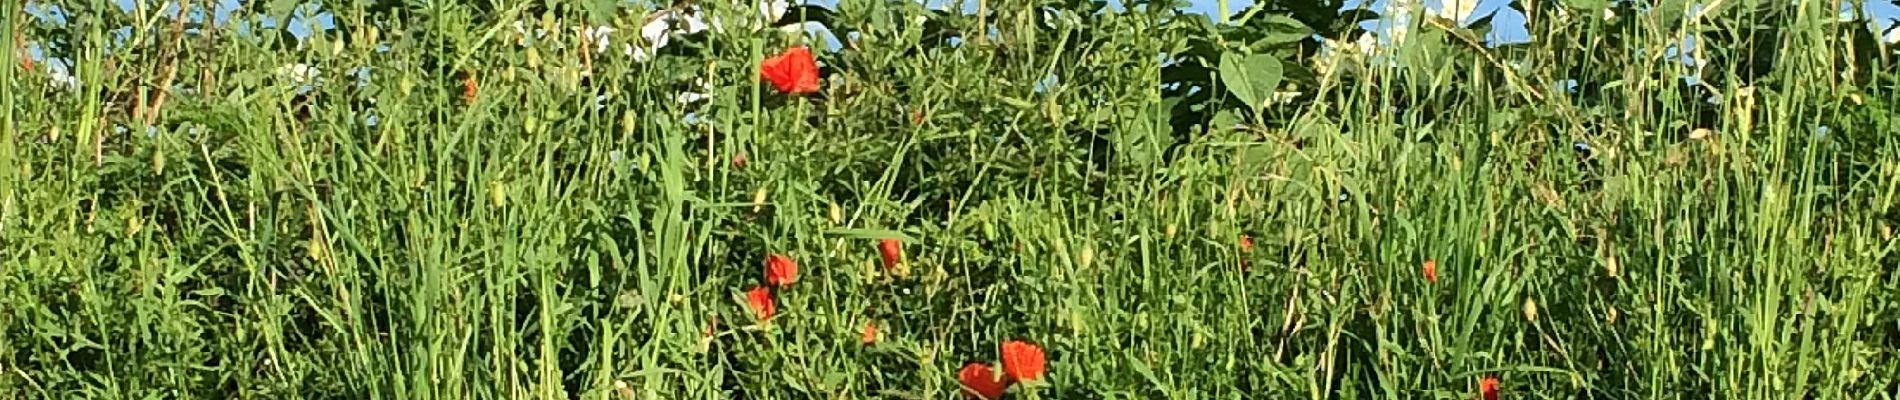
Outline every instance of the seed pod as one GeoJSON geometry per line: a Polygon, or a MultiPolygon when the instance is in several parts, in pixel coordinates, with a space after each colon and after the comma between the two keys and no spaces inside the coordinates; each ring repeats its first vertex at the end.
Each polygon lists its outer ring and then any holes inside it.
{"type": "Polygon", "coordinates": [[[755,214],[761,212],[767,198],[767,191],[765,188],[761,187],[754,193],[752,201],[753,207],[753,211],[755,214]]]}
{"type": "Polygon", "coordinates": [[[505,184],[499,181],[490,182],[489,188],[491,204],[496,207],[502,207],[506,205],[507,197],[505,184]]]}

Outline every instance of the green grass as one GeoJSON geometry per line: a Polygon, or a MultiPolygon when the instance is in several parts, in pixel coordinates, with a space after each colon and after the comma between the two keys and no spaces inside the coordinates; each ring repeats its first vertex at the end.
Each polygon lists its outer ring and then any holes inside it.
{"type": "MultiPolygon", "coordinates": [[[[1707,66],[1719,103],[1696,110],[1699,97],[1670,79],[1686,67],[1660,55],[1674,35],[1701,30],[1739,32],[1755,11],[1735,7],[1696,25],[1631,13],[1607,22],[1591,10],[1533,12],[1530,45],[1484,49],[1468,41],[1482,33],[1422,22],[1393,54],[1399,66],[1340,59],[1359,68],[1296,80],[1298,100],[1236,113],[1232,98],[1177,96],[1155,55],[1206,56],[1196,45],[1234,50],[1249,43],[1164,10],[1070,15],[1084,23],[1033,30],[1037,12],[1018,2],[985,2],[992,15],[931,17],[969,32],[988,22],[996,34],[954,46],[910,46],[926,33],[922,7],[844,0],[832,25],[861,31],[850,51],[819,53],[828,78],[821,96],[789,98],[758,82],[757,61],[806,38],[733,26],[702,39],[675,38],[674,52],[640,63],[620,54],[618,44],[637,39],[644,7],[597,14],[578,8],[426,6],[398,17],[335,8],[341,29],[301,45],[224,30],[186,36],[151,8],[128,16],[105,4],[92,25],[50,26],[13,14],[6,23],[74,48],[81,90],[58,90],[44,70],[4,69],[0,194],[0,398],[533,398],[640,399],[953,398],[964,361],[996,362],[999,342],[1025,338],[1049,352],[1048,382],[1014,398],[1475,398],[1480,376],[1500,378],[1504,398],[1743,399],[1890,399],[1900,396],[1900,261],[1892,231],[1900,222],[1900,134],[1891,47],[1852,48],[1828,4],[1806,4],[1770,18],[1780,30],[1702,51],[1734,60],[1759,43],[1780,60],[1753,84],[1729,61],[1707,66]],[[769,252],[796,258],[802,276],[777,294],[778,317],[759,325],[743,303],[769,252]],[[612,14],[614,51],[582,55],[571,27],[612,14]],[[274,70],[298,62],[318,68],[323,83],[306,97],[274,70]],[[515,18],[558,30],[558,42],[514,43],[515,18]],[[902,238],[907,266],[881,272],[877,238],[902,238]],[[688,107],[674,97],[705,79],[713,100],[688,107]],[[459,71],[476,71],[480,94],[464,104],[459,71]],[[1564,78],[1611,84],[1570,95],[1556,86],[1564,78]],[[108,40],[112,24],[140,26],[122,48],[108,40]],[[1201,102],[1203,114],[1171,113],[1176,101],[1201,102]],[[863,346],[858,329],[874,321],[880,341],[863,346]],[[372,69],[368,86],[350,85],[355,67],[372,69]],[[1425,260],[1437,260],[1437,282],[1420,276],[1425,260]],[[173,84],[162,106],[141,101],[173,84]]],[[[755,11],[708,3],[708,12],[739,22],[755,11]]]]}

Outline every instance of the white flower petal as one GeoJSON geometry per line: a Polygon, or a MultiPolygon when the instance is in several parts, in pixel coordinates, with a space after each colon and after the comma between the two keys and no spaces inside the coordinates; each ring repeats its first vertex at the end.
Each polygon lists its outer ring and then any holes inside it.
{"type": "Polygon", "coordinates": [[[663,47],[670,35],[670,25],[673,19],[670,11],[663,11],[657,16],[641,27],[641,37],[650,45],[656,47],[663,47]]]}
{"type": "Polygon", "coordinates": [[[610,34],[616,30],[607,26],[599,26],[590,28],[584,27],[580,29],[581,34],[591,43],[594,45],[596,54],[603,53],[610,47],[610,34]]]}
{"type": "Polygon", "coordinates": [[[1276,91],[1269,102],[1276,103],[1288,103],[1293,101],[1303,94],[1303,92],[1297,91],[1276,91]]]}
{"type": "Polygon", "coordinates": [[[1355,44],[1359,53],[1369,55],[1377,53],[1379,44],[1377,38],[1369,32],[1364,32],[1356,39],[1355,44]]]}
{"type": "Polygon", "coordinates": [[[300,84],[305,83],[311,80],[320,73],[317,69],[306,64],[300,63],[282,65],[276,69],[276,73],[280,76],[291,80],[292,82],[300,84]]]}
{"type": "Polygon", "coordinates": [[[683,92],[676,95],[676,101],[682,104],[690,104],[708,100],[712,97],[709,94],[693,92],[683,92]]]}
{"type": "Polygon", "coordinates": [[[759,3],[759,13],[766,23],[771,23],[779,21],[786,12],[790,5],[788,1],[784,0],[761,0],[759,3]]]}

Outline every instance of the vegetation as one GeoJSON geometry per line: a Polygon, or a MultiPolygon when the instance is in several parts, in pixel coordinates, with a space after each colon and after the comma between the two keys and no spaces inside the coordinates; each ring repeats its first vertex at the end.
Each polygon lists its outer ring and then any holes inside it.
{"type": "Polygon", "coordinates": [[[1340,2],[1264,1],[1230,15],[1190,15],[1169,2],[992,1],[937,10],[906,0],[840,0],[834,7],[708,2],[653,5],[612,2],[403,2],[399,1],[256,2],[210,19],[213,3],[147,3],[126,13],[107,2],[5,2],[11,44],[0,74],[0,388],[0,398],[581,398],[590,399],[955,398],[963,381],[1016,398],[1596,398],[1893,399],[1900,391],[1900,266],[1892,231],[1900,224],[1900,53],[1865,17],[1841,18],[1833,2],[1517,0],[1507,6],[1527,16],[1528,41],[1493,44],[1488,14],[1405,2],[1342,11],[1340,2]],[[790,49],[803,46],[815,56],[818,88],[792,81],[806,72],[790,49]],[[287,34],[321,9],[334,24],[287,34]],[[26,16],[59,6],[59,21],[26,16]]]}

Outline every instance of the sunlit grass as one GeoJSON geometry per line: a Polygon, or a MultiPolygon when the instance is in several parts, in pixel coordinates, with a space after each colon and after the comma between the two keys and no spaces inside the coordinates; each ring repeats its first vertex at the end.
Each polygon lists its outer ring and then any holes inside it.
{"type": "Polygon", "coordinates": [[[1721,21],[1698,28],[1624,10],[1618,21],[1590,12],[1530,20],[1531,44],[1488,49],[1473,32],[1420,15],[1400,46],[1340,60],[1288,102],[1180,125],[1156,54],[1187,54],[1200,28],[1168,11],[1112,11],[1037,30],[1039,8],[986,1],[992,16],[932,16],[968,33],[982,20],[994,34],[940,46],[914,46],[932,32],[922,7],[842,0],[831,30],[855,30],[842,51],[819,51],[824,90],[814,96],[785,96],[759,80],[759,61],[788,47],[822,40],[759,26],[749,5],[703,4],[722,26],[673,37],[660,55],[636,61],[621,46],[639,46],[649,9],[631,6],[608,13],[540,5],[426,7],[398,17],[334,8],[341,28],[300,44],[233,34],[176,37],[164,16],[100,13],[106,22],[140,22],[124,49],[100,25],[71,29],[80,90],[60,89],[43,70],[6,69],[0,199],[0,398],[954,398],[965,362],[999,363],[1002,342],[1028,340],[1048,352],[1046,379],[1012,389],[1014,398],[1476,398],[1481,377],[1497,378],[1504,398],[1891,398],[1900,383],[1900,288],[1893,239],[1900,172],[1890,57],[1848,63],[1830,4],[1807,5],[1772,35],[1780,61],[1754,81],[1720,63],[1702,69],[1707,87],[1677,84],[1694,67],[1660,54],[1692,29],[1738,29],[1721,21]],[[763,322],[747,307],[747,290],[764,283],[767,253],[797,260],[798,281],[774,290],[776,315],[763,322]],[[578,28],[615,26],[604,53],[579,44],[578,28]],[[902,264],[886,267],[877,244],[886,237],[902,241],[902,264]],[[303,82],[280,69],[299,63],[317,72],[303,82]],[[149,100],[164,81],[173,85],[162,105],[149,100]],[[862,343],[865,324],[878,326],[875,343],[862,343]]]}

